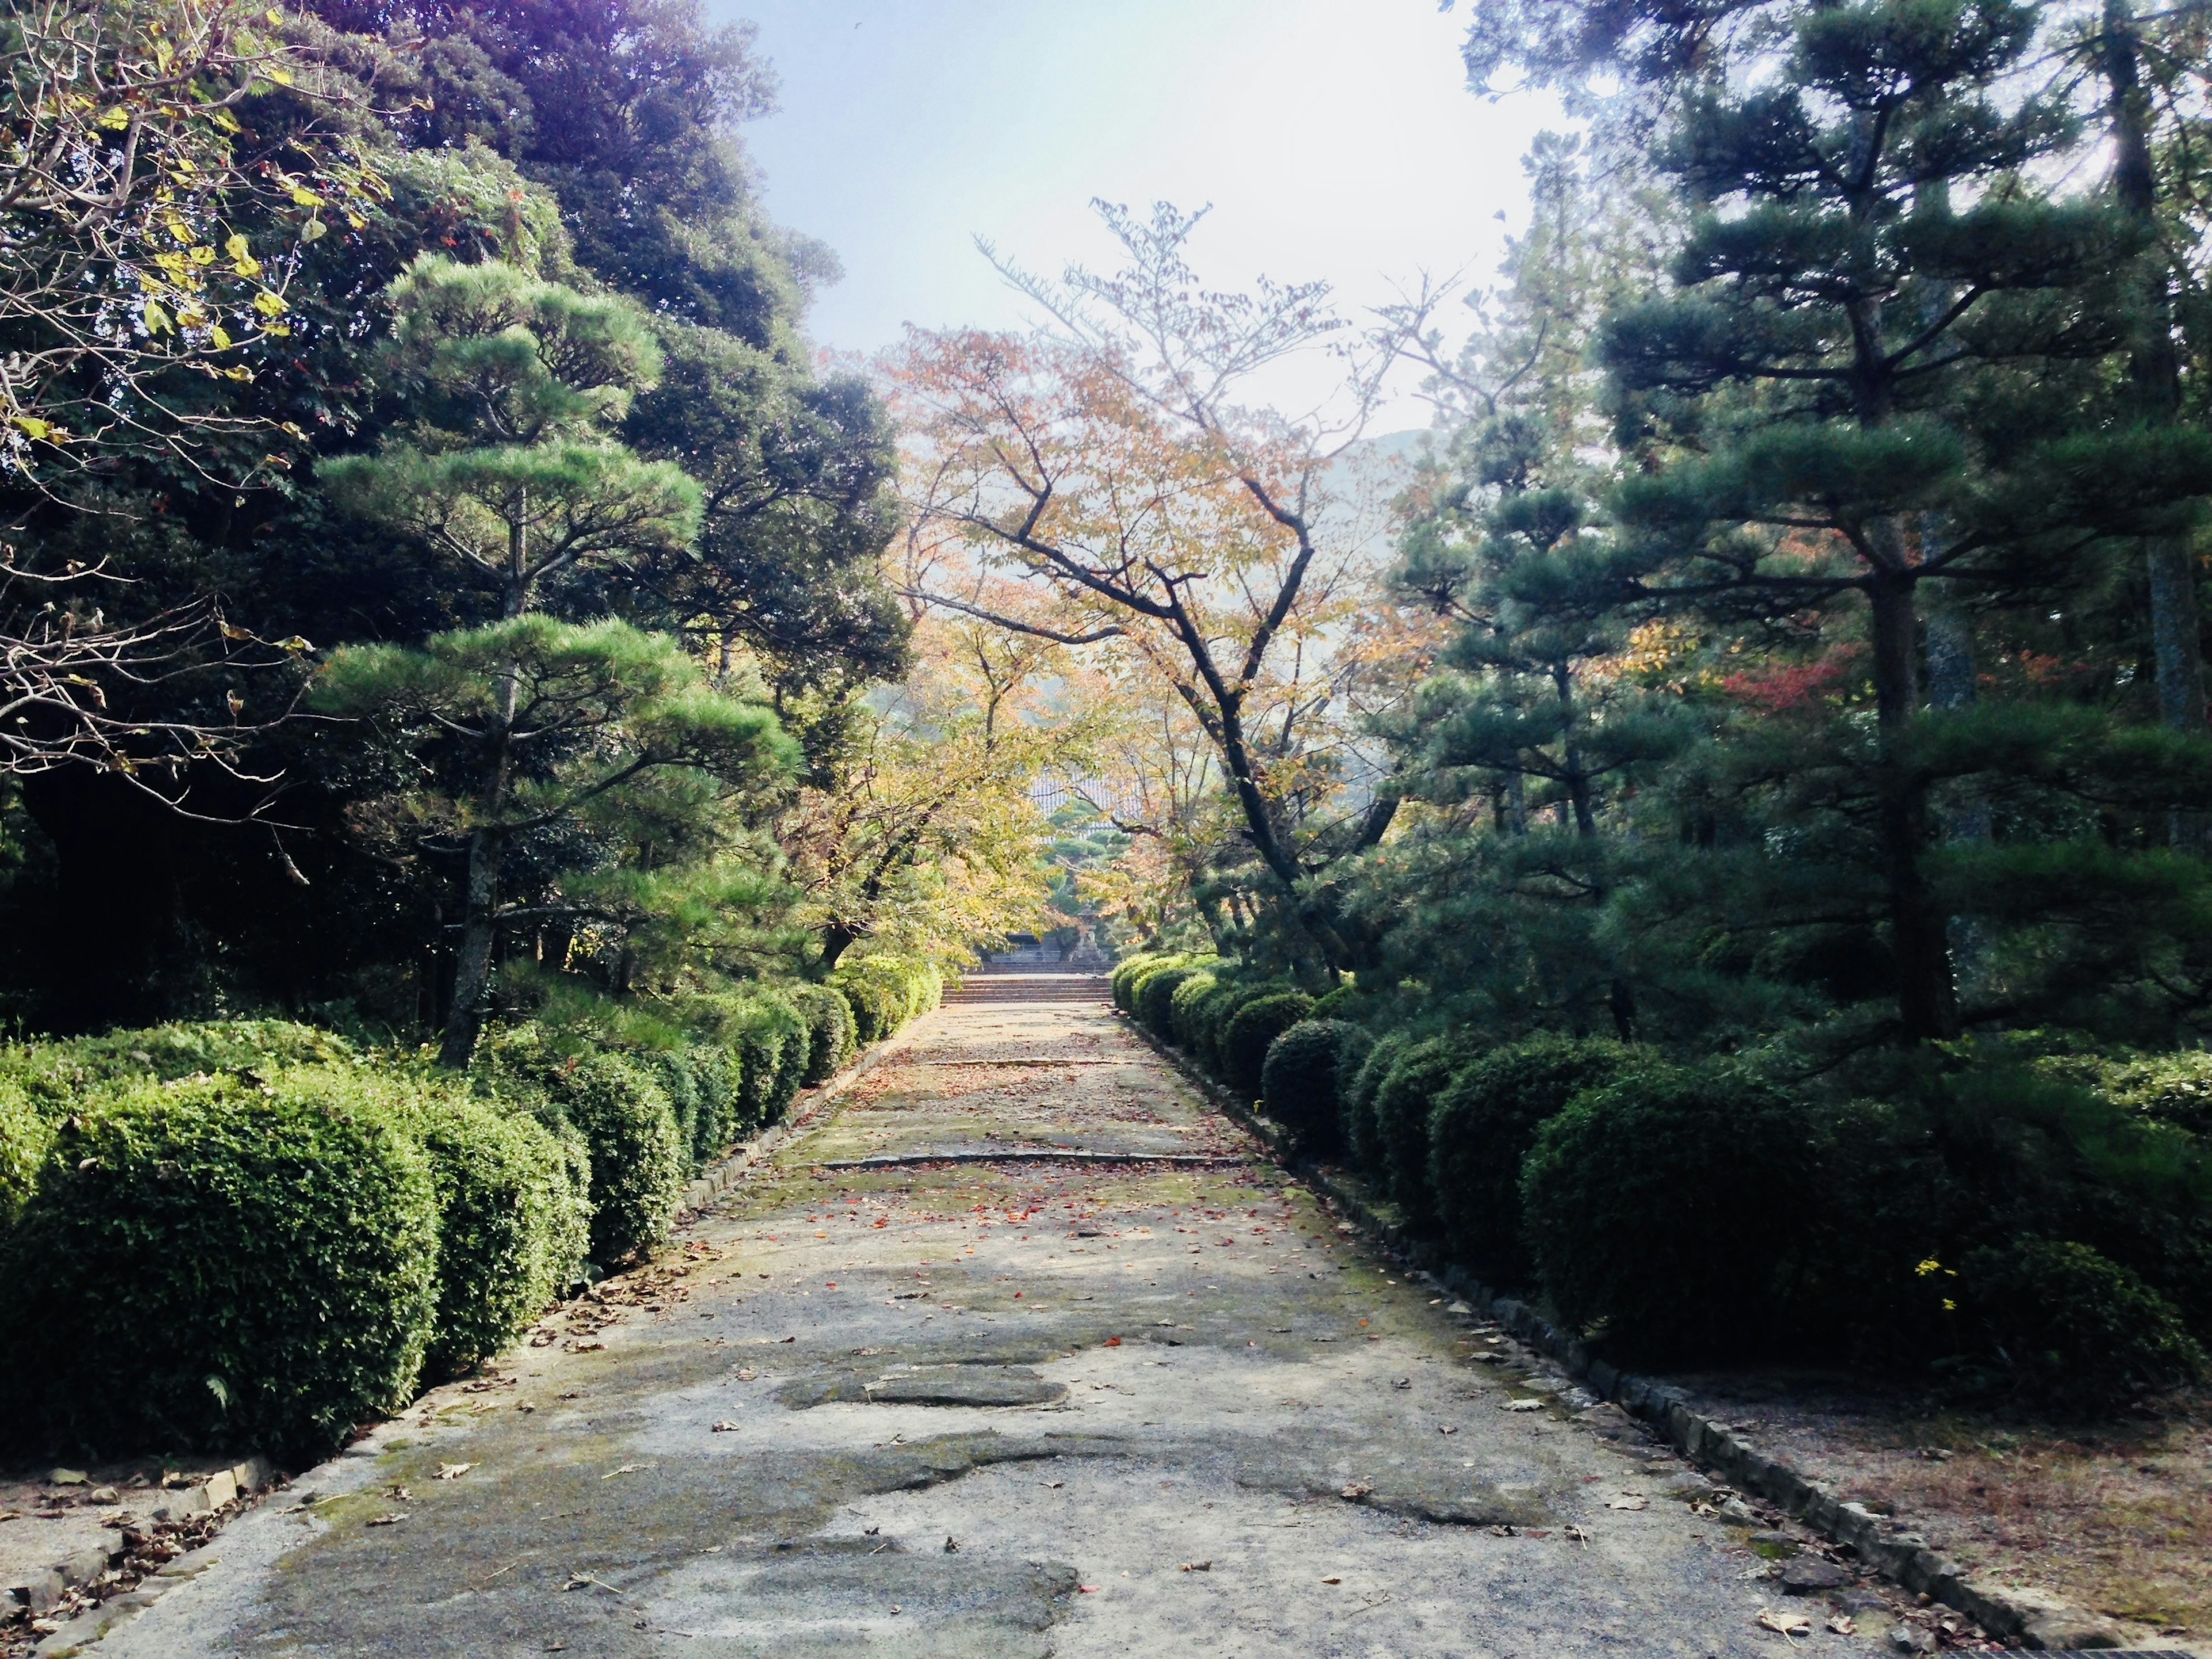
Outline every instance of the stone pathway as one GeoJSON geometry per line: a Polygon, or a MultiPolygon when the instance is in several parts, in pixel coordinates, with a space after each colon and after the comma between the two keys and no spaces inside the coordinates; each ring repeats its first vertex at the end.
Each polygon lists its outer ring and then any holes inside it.
{"type": "Polygon", "coordinates": [[[1827,1632],[1828,1606],[1786,1597],[1735,1532],[1690,1510],[1697,1480],[1419,1285],[1376,1263],[1111,1016],[1098,978],[1031,972],[979,975],[961,999],[911,1028],[839,1105],[681,1234],[672,1256],[556,1317],[488,1377],[440,1390],[226,1532],[203,1570],[98,1645],[101,1656],[1423,1656],[1510,1658],[1873,1652],[1872,1641],[1827,1632]],[[1757,1623],[1763,1608],[1808,1620],[1795,1642],[1757,1623]],[[884,1162],[988,1152],[994,1163],[884,1162]],[[1204,1161],[1101,1164],[1096,1154],[1204,1161]]]}

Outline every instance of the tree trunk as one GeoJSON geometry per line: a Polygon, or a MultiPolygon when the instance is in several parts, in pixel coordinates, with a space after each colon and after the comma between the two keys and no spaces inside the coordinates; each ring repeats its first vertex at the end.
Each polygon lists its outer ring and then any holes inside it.
{"type": "Polygon", "coordinates": [[[1882,569],[1875,573],[1869,589],[1880,738],[1876,763],[1877,829],[1897,974],[1898,1011],[1904,1036],[1911,1042],[1954,1038],[1960,1029],[1946,924],[1924,872],[1923,854],[1930,832],[1927,783],[1897,750],[1898,739],[1915,712],[1917,698],[1915,580],[1908,569],[1882,569]]]}
{"type": "MultiPolygon", "coordinates": [[[[2170,426],[2179,416],[2181,363],[2173,335],[2172,274],[2157,237],[2156,179],[2149,132],[2149,98],[2140,75],[2141,45],[2130,0],[2106,0],[2102,63],[2114,153],[2113,187],[2119,204],[2148,240],[2128,367],[2140,417],[2148,426],[2170,426]]],[[[2194,562],[2185,539],[2153,537],[2143,543],[2148,578],[2154,657],[2160,720],[2172,728],[2193,733],[2204,730],[2206,709],[2200,614],[2194,562]]],[[[2172,836],[2178,845],[2202,848],[2207,829],[2200,814],[2174,814],[2172,836]]]]}
{"type": "Polygon", "coordinates": [[[488,992],[495,949],[504,837],[496,829],[482,828],[471,834],[466,878],[466,905],[460,945],[457,954],[453,990],[441,1048],[440,1064],[447,1069],[462,1070],[470,1064],[481,1028],[483,1001],[488,992]]]}
{"type": "Polygon", "coordinates": [[[842,955],[860,937],[857,930],[841,923],[832,922],[823,928],[821,934],[821,970],[825,974],[834,969],[842,955]]]}

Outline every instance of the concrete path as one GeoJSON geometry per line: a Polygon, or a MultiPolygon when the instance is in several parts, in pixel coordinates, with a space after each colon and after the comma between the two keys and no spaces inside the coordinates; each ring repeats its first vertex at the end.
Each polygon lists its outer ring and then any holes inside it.
{"type": "Polygon", "coordinates": [[[1371,1259],[1112,1017],[1097,978],[1001,972],[911,1029],[842,1101],[683,1233],[668,1259],[550,1320],[489,1377],[441,1389],[228,1531],[207,1568],[98,1646],[116,1659],[244,1655],[605,1656],[1194,1655],[1493,1656],[1847,1654],[1872,1644],[1826,1632],[1826,1607],[1785,1601],[1735,1532],[1688,1508],[1695,1479],[1437,1297],[1371,1259]],[[823,1165],[981,1152],[1002,1161],[826,1170],[823,1165]],[[1793,1643],[1757,1625],[1761,1607],[1808,1615],[1812,1633],[1793,1643]],[[1218,1163],[1051,1163],[1062,1149],[1218,1163]]]}

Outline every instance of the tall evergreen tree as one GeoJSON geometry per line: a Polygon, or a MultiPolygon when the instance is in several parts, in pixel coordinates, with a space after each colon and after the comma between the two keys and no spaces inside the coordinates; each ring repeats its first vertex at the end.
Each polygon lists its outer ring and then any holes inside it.
{"type": "Polygon", "coordinates": [[[2108,196],[2062,198],[2035,182],[2045,165],[2072,153],[2077,129],[2054,94],[2018,95],[2017,80],[2037,47],[2037,9],[2009,0],[1867,0],[1768,10],[1787,27],[1786,46],[1774,56],[1720,64],[1682,99],[1660,159],[1698,211],[1676,266],[1677,291],[1616,313],[1603,346],[1624,399],[1625,424],[1652,465],[1619,491],[1613,505],[1647,566],[1632,594],[1785,637],[1809,629],[1831,643],[1844,616],[1862,617],[1872,728],[1832,727],[1820,793],[1848,826],[1825,850],[1879,884],[1875,920],[1892,967],[1896,1027],[1906,1039],[1947,1038],[1961,1030],[1944,905],[1930,872],[1931,792],[1939,778],[2028,763],[2020,750],[1943,749],[1942,725],[1973,716],[1923,710],[1921,595],[1937,582],[1984,594],[2050,594],[2112,538],[2172,532],[2188,525],[2212,454],[2197,433],[2144,428],[2117,416],[2085,370],[2124,349],[2126,294],[2110,279],[2114,252],[2138,246],[2141,234],[2108,196]]]}

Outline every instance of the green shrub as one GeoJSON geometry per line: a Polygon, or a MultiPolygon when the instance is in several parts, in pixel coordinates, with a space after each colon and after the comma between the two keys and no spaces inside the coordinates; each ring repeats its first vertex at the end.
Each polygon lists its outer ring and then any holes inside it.
{"type": "Polygon", "coordinates": [[[2008,1248],[1979,1249],[1964,1261],[1961,1283],[1969,1306],[1995,1352],[2018,1387],[2036,1396],[2078,1411],[2106,1411],[2145,1393],[2196,1380],[2204,1376],[2207,1358],[2170,1303],[2136,1276],[2085,1244],[2030,1237],[2014,1240],[2008,1248]]]}
{"type": "Polygon", "coordinates": [[[778,1121],[795,1096],[809,1058],[811,1046],[807,1024],[795,1007],[782,997],[756,990],[742,1000],[730,1026],[743,1057],[741,1095],[746,1121],[756,1126],[778,1121]]]}
{"type": "Polygon", "coordinates": [[[1377,1172],[1383,1168],[1383,1154],[1375,1114],[1376,1097],[1392,1067],[1414,1039],[1408,1032],[1393,1031],[1382,1036],[1346,1079],[1340,1078],[1339,1110],[1344,1140],[1353,1164],[1363,1171],[1377,1172]]]}
{"type": "Polygon", "coordinates": [[[592,1215],[588,1156],[577,1159],[556,1131],[523,1114],[451,1091],[409,1087],[396,1081],[386,1084],[391,1115],[420,1147],[428,1161],[439,1212],[435,1324],[426,1364],[432,1376],[453,1376],[497,1353],[564,1289],[583,1279],[592,1215]]]}
{"type": "Polygon", "coordinates": [[[1819,1117],[1743,1067],[1715,1061],[1692,1069],[1656,1063],[1625,1068],[1612,1084],[1581,1095],[1540,1127],[1523,1166],[1522,1193],[1526,1233],[1540,1281],[1567,1322],[1583,1328],[1602,1321],[1608,1335],[1643,1354],[1720,1356],[1744,1346],[1771,1346],[1820,1310],[1798,1297],[1799,1281],[1817,1270],[1828,1137],[1819,1117]]]}
{"type": "Polygon", "coordinates": [[[935,964],[921,958],[880,951],[860,957],[848,956],[842,959],[828,981],[851,1002],[861,1043],[871,1043],[892,1036],[909,1020],[937,1006],[942,999],[943,980],[935,964]]]}
{"type": "Polygon", "coordinates": [[[1224,1074],[1219,1041],[1236,1011],[1251,998],[1248,987],[1243,982],[1217,975],[1212,988],[1191,999],[1186,1005],[1187,1054],[1200,1068],[1218,1080],[1224,1074]]]}
{"type": "Polygon", "coordinates": [[[1460,1072],[1437,1098],[1428,1126],[1428,1183],[1446,1254],[1500,1285],[1519,1285],[1528,1277],[1529,1266],[1522,1235],[1520,1188],[1522,1165],[1540,1125],[1561,1111],[1577,1094],[1612,1082],[1631,1057],[1623,1046],[1608,1041],[1547,1036],[1492,1050],[1460,1072]]]}
{"type": "Polygon", "coordinates": [[[1202,1064],[1198,1050],[1203,1038],[1194,1019],[1206,998],[1222,983],[1218,974],[1209,969],[1198,969],[1176,984],[1170,997],[1168,1026],[1170,1040],[1202,1064]]]}
{"type": "Polygon", "coordinates": [[[1150,968],[1170,959],[1165,952],[1139,952],[1122,958],[1109,974],[1109,989],[1115,1006],[1122,1012],[1133,1014],[1133,995],[1136,977],[1150,968]]]}
{"type": "Polygon", "coordinates": [[[1262,1085],[1262,1073],[1268,1048],[1277,1036],[1310,1015],[1314,1000],[1303,993],[1290,991],[1264,995],[1243,1002],[1228,1021],[1217,1044],[1220,1074],[1237,1099],[1249,1102],[1258,1099],[1262,1085]]]}
{"type": "Polygon", "coordinates": [[[1473,1061],[1479,1051],[1466,1036],[1454,1034],[1426,1038],[1407,1046],[1381,1080],[1373,1097],[1374,1145],[1380,1158],[1370,1171],[1378,1178],[1411,1228],[1423,1235],[1435,1231],[1438,1220],[1429,1180],[1429,1121],[1435,1105],[1454,1079],[1473,1061]]]}
{"type": "Polygon", "coordinates": [[[852,1062],[858,1047],[857,1030],[850,1003],[835,989],[819,984],[801,984],[789,988],[785,994],[805,1020],[810,1030],[809,1060],[803,1082],[807,1087],[821,1085],[852,1062]]]}
{"type": "Polygon", "coordinates": [[[742,1135],[742,1054],[719,1042],[710,1041],[691,1045],[688,1052],[696,1102],[695,1119],[691,1127],[690,1155],[694,1167],[702,1167],[720,1157],[742,1135]]]}
{"type": "Polygon", "coordinates": [[[672,1048],[654,1048],[633,1056],[633,1060],[653,1078],[666,1096],[677,1125],[679,1154],[687,1175],[695,1173],[703,1160],[698,1145],[713,1138],[714,1126],[701,1123],[701,1100],[696,1073],[688,1045],[672,1048]]]}
{"type": "Polygon", "coordinates": [[[112,1455],[149,1445],[258,1448],[299,1465],[328,1452],[361,1420],[399,1408],[411,1395],[434,1328],[438,1251],[436,1191],[424,1156],[352,1071],[329,1067],[280,1074],[260,1086],[227,1077],[131,1087],[61,1124],[52,1163],[4,1247],[15,1346],[0,1386],[22,1389],[11,1416],[36,1440],[112,1455]]]}
{"type": "Polygon", "coordinates": [[[550,1126],[567,1125],[577,1133],[589,1153],[592,1261],[607,1267],[627,1260],[665,1234],[681,1198],[684,1176],[682,1149],[673,1111],[664,1090],[647,1069],[616,1054],[597,1051],[563,1055],[553,1048],[540,1030],[525,1026],[492,1033],[480,1047],[477,1069],[479,1090],[522,1099],[550,1126]]]}
{"type": "Polygon", "coordinates": [[[1134,1016],[1139,1024],[1161,1041],[1172,1042],[1174,1036],[1171,1018],[1173,996],[1183,983],[1203,974],[1203,969],[1190,963],[1158,968],[1137,981],[1133,998],[1134,1016]]]}
{"type": "Polygon", "coordinates": [[[1363,1029],[1342,1021],[1314,1018],[1288,1027],[1269,1045],[1261,1071],[1261,1097],[1267,1113],[1292,1133],[1295,1149],[1301,1154],[1319,1157],[1333,1156],[1342,1149],[1342,1134],[1338,1103],[1340,1082],[1359,1064],[1373,1041],[1363,1029]]]}
{"type": "Polygon", "coordinates": [[[40,1111],[19,1082],[0,1076],[0,1231],[10,1226],[33,1192],[39,1171],[55,1135],[58,1120],[53,1115],[40,1111]]]}

